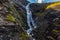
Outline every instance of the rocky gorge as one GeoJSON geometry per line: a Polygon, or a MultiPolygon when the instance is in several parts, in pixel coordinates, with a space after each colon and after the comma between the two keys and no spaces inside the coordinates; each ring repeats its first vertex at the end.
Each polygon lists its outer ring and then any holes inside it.
{"type": "Polygon", "coordinates": [[[0,8],[0,16],[3,16],[1,17],[0,18],[1,18],[0,21],[2,21],[2,24],[0,24],[0,35],[1,33],[0,38],[2,40],[48,40],[52,39],[55,40],[53,39],[57,37],[53,36],[54,35],[56,35],[56,36],[60,34],[60,32],[59,34],[60,30],[59,32],[60,29],[60,26],[58,25],[59,23],[60,22],[59,19],[60,18],[59,15],[60,17],[59,11],[55,10],[51,9],[46,10],[46,7],[51,4],[53,3],[31,3],[26,0],[0,0],[0,6],[1,6],[4,7],[1,9],[1,7],[0,8]],[[57,28],[55,25],[57,22],[58,24],[57,23],[58,26],[57,28]],[[53,35],[49,34],[52,33],[53,35]],[[54,32],[52,32],[53,29],[54,32]],[[52,10],[53,12],[50,11],[52,10]],[[53,21],[54,19],[55,21],[53,21]],[[59,29],[58,31],[58,27],[59,29]],[[56,17],[56,20],[55,19],[56,17]],[[54,37],[51,37],[52,36],[54,37]]]}

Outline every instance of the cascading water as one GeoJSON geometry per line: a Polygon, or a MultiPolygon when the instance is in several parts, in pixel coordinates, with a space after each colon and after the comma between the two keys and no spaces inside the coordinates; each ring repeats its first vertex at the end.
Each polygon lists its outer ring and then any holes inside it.
{"type": "Polygon", "coordinates": [[[30,10],[29,5],[32,3],[28,3],[26,7],[27,15],[27,23],[29,27],[28,31],[27,29],[28,36],[30,34],[34,27],[35,29],[36,27],[36,26],[32,17],[32,12],[30,10]],[[33,25],[33,27],[31,26],[33,25]],[[31,24],[32,22],[32,25],[31,24]]]}
{"type": "MultiPolygon", "coordinates": [[[[27,30],[27,34],[31,36],[34,34],[30,35],[30,34],[33,29],[37,27],[36,26],[32,17],[32,13],[29,6],[30,6],[31,3],[28,3],[26,7],[27,15],[27,22],[29,29],[27,30]],[[32,24],[32,25],[31,26],[31,24],[32,24]]],[[[34,38],[33,40],[35,40],[34,38]]]]}
{"type": "MultiPolygon", "coordinates": [[[[30,34],[32,30],[36,28],[36,23],[35,25],[34,21],[32,17],[32,13],[30,9],[30,4],[32,3],[28,3],[26,6],[22,5],[22,3],[20,1],[16,0],[14,0],[14,2],[20,5],[26,9],[27,17],[27,22],[29,29],[26,30],[27,34],[32,37],[33,33],[32,35],[30,34]]],[[[34,38],[31,39],[36,40],[34,38]]]]}

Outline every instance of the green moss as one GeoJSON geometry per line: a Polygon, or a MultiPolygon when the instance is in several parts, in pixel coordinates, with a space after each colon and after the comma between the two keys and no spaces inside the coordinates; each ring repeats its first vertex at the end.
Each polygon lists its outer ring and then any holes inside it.
{"type": "Polygon", "coordinates": [[[12,32],[10,32],[10,36],[14,36],[14,33],[12,32]]]}
{"type": "Polygon", "coordinates": [[[58,30],[54,29],[53,32],[55,33],[59,33],[60,31],[60,30],[58,30]]]}
{"type": "Polygon", "coordinates": [[[22,32],[21,35],[21,40],[26,40],[29,36],[26,34],[22,32]]]}
{"type": "Polygon", "coordinates": [[[43,12],[39,12],[35,15],[39,16],[43,16],[45,14],[43,12]]]}
{"type": "Polygon", "coordinates": [[[14,22],[16,21],[13,15],[9,14],[5,17],[5,21],[6,20],[14,22]]]}

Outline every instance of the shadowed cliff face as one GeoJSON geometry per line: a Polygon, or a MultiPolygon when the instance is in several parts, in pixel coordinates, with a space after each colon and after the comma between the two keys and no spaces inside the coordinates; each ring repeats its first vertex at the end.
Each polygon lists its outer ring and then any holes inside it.
{"type": "Polygon", "coordinates": [[[45,9],[48,4],[46,3],[47,4],[44,3],[40,4],[36,3],[32,3],[30,6],[30,11],[31,9],[33,16],[32,14],[34,21],[35,19],[36,24],[39,25],[38,28],[40,25],[41,24],[42,24],[44,20],[44,18],[45,12],[44,14],[45,10],[45,9]],[[41,22],[42,22],[42,23],[41,23],[41,22]]]}
{"type": "MultiPolygon", "coordinates": [[[[57,31],[60,32],[60,31],[57,30],[60,30],[60,28],[57,27],[60,27],[60,26],[56,26],[56,24],[55,23],[56,21],[53,21],[56,18],[57,21],[57,25],[60,25],[59,23],[59,20],[60,18],[58,17],[58,14],[60,16],[59,8],[60,6],[58,5],[58,6],[51,7],[51,9],[47,9],[47,10],[45,9],[49,5],[49,3],[48,4],[46,3],[46,4],[45,3],[42,3],[42,4],[35,4],[34,3],[30,5],[30,9],[32,11],[33,17],[37,25],[37,28],[32,31],[32,32],[34,35],[32,37],[34,37],[36,40],[50,40],[53,39],[54,40],[55,39],[55,40],[59,40],[58,38],[60,37],[58,35],[60,35],[60,33],[55,33],[56,32],[56,29],[57,31]],[[55,8],[57,8],[57,10],[54,10],[55,8]],[[54,32],[51,31],[55,30],[54,32]],[[56,36],[54,37],[54,35],[56,36]],[[58,19],[58,20],[57,19],[58,19]],[[49,34],[50,33],[50,34],[49,34]],[[50,36],[49,35],[50,35],[50,36]],[[53,37],[52,36],[53,36],[53,37]],[[58,37],[57,36],[58,36],[58,37]],[[50,39],[49,39],[50,38],[50,39]]],[[[50,3],[51,4],[51,3],[50,3]]]]}
{"type": "Polygon", "coordinates": [[[44,34],[43,36],[44,32],[43,34],[44,30],[47,28],[48,24],[47,26],[47,22],[44,18],[45,13],[44,15],[44,13],[46,5],[49,5],[47,4],[43,4],[45,3],[42,4],[34,3],[30,5],[30,10],[31,10],[33,15],[32,15],[35,22],[37,26],[38,27],[31,32],[35,35],[31,36],[33,37],[37,40],[45,40],[44,38],[44,34]]]}

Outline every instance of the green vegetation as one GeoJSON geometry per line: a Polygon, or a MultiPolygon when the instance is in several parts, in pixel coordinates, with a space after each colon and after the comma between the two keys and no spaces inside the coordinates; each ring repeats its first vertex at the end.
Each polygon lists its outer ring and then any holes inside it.
{"type": "Polygon", "coordinates": [[[9,14],[5,17],[5,21],[6,20],[14,22],[16,21],[13,15],[9,14]]]}
{"type": "Polygon", "coordinates": [[[30,37],[26,34],[22,32],[21,35],[21,37],[22,35],[21,40],[25,40],[30,37]]]}

